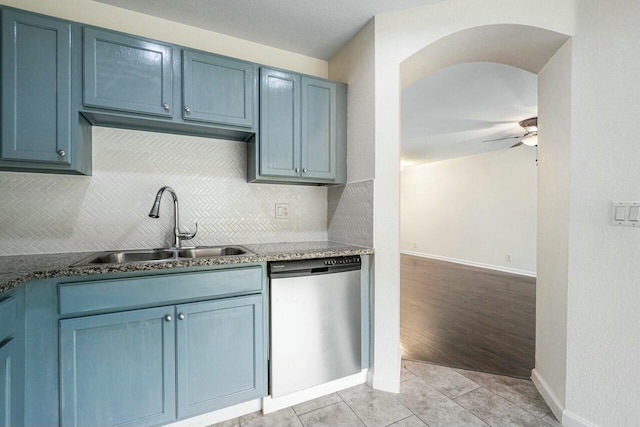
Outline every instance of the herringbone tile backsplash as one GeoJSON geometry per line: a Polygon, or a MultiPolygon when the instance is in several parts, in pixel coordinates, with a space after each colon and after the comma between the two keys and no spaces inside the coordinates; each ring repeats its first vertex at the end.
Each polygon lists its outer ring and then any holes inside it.
{"type": "Polygon", "coordinates": [[[0,255],[104,250],[134,248],[161,247],[169,244],[173,216],[171,198],[167,193],[163,199],[160,220],[147,217],[157,191],[164,184],[175,189],[179,198],[182,229],[192,231],[198,221],[198,236],[189,244],[232,244],[322,240],[327,240],[327,188],[320,187],[250,184],[246,182],[246,143],[157,133],[93,127],[93,173],[92,177],[0,172],[0,255]],[[287,220],[275,219],[275,203],[289,203],[291,217],[287,220]]]}
{"type": "Polygon", "coordinates": [[[373,247],[373,181],[369,180],[328,188],[328,240],[362,246],[373,247]]]}

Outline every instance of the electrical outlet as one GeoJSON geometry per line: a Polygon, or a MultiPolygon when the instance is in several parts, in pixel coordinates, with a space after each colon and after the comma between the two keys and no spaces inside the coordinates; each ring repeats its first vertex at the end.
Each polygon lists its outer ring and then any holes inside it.
{"type": "Polygon", "coordinates": [[[508,262],[512,262],[512,255],[510,254],[506,254],[505,257],[506,261],[508,262]]]}
{"type": "Polygon", "coordinates": [[[289,204],[280,203],[276,203],[278,204],[275,204],[275,218],[278,219],[288,219],[289,217],[290,209],[289,204]]]}

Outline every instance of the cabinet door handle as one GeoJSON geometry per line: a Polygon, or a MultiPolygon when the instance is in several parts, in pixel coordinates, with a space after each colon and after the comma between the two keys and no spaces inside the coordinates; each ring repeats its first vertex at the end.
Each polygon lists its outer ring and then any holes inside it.
{"type": "Polygon", "coordinates": [[[297,174],[298,173],[300,172],[300,169],[296,167],[294,170],[297,174]]]}
{"type": "Polygon", "coordinates": [[[178,313],[178,318],[179,320],[183,320],[185,319],[185,315],[181,313],[179,315],[178,313]]]}
{"type": "Polygon", "coordinates": [[[64,157],[66,154],[67,153],[63,150],[59,150],[57,153],[60,157],[64,157]]]}
{"type": "Polygon", "coordinates": [[[304,175],[305,174],[309,171],[305,168],[303,170],[304,175]]]}
{"type": "Polygon", "coordinates": [[[185,106],[184,108],[185,112],[188,112],[186,113],[190,112],[190,108],[189,106],[185,106]]]}
{"type": "Polygon", "coordinates": [[[169,104],[168,103],[164,103],[163,106],[164,109],[168,111],[170,108],[169,104]]]}
{"type": "Polygon", "coordinates": [[[172,321],[172,316],[168,315],[166,315],[164,319],[167,323],[168,322],[172,321]]]}

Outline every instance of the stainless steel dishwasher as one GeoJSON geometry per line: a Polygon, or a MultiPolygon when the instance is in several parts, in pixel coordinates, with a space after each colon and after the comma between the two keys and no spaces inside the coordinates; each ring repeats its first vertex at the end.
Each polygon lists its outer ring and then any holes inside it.
{"type": "Polygon", "coordinates": [[[271,309],[270,314],[270,391],[272,397],[277,397],[361,372],[361,256],[339,257],[269,263],[271,309]]]}

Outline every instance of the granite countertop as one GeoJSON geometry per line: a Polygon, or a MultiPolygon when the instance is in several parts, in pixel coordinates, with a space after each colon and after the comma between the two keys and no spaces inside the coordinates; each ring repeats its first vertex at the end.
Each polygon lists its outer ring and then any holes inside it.
{"type": "Polygon", "coordinates": [[[254,254],[192,259],[178,259],[174,261],[152,262],[74,266],[77,263],[99,252],[78,252],[70,253],[0,256],[0,294],[8,291],[29,280],[68,276],[77,276],[142,271],[213,265],[248,263],[329,257],[340,256],[374,254],[374,249],[327,241],[314,241],[312,242],[290,242],[241,245],[254,254]]]}

